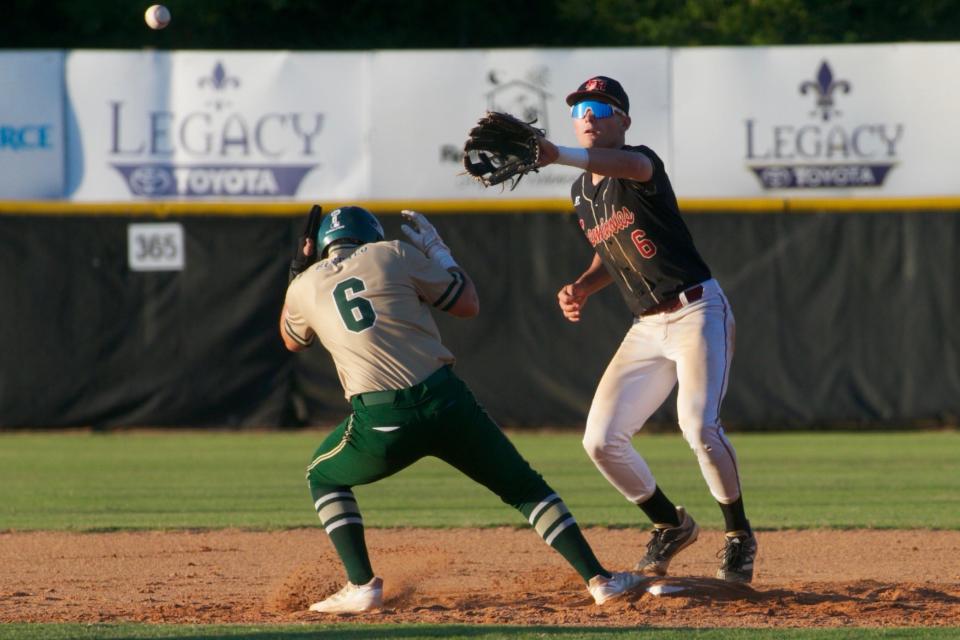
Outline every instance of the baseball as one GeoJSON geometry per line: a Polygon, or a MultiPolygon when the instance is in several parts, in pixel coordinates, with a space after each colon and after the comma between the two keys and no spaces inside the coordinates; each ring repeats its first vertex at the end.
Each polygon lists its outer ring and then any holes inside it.
{"type": "Polygon", "coordinates": [[[147,25],[152,29],[157,30],[165,28],[169,23],[171,19],[171,12],[163,5],[157,4],[151,6],[146,10],[144,18],[147,25]]]}

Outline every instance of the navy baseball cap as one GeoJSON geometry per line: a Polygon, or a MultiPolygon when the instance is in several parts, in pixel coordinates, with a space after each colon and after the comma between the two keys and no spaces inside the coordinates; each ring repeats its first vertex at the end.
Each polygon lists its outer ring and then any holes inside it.
{"type": "Polygon", "coordinates": [[[576,91],[567,96],[566,102],[570,107],[583,100],[594,99],[611,104],[629,114],[629,99],[621,84],[614,79],[604,76],[595,76],[582,83],[576,91]]]}

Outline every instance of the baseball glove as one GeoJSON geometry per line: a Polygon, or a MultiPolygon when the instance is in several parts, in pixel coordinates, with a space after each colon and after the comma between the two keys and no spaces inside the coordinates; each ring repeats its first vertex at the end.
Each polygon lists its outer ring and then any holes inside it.
{"type": "Polygon", "coordinates": [[[527,123],[509,114],[498,112],[487,112],[470,132],[464,147],[463,163],[467,173],[487,187],[503,183],[512,179],[511,190],[515,188],[524,175],[532,171],[537,172],[540,155],[539,138],[545,135],[544,130],[536,128],[527,123]]]}
{"type": "Polygon", "coordinates": [[[298,241],[296,251],[291,261],[288,276],[288,282],[292,282],[294,278],[309,267],[312,263],[316,261],[317,255],[316,248],[317,234],[322,216],[322,208],[318,205],[313,205],[307,219],[303,234],[298,241]],[[308,239],[312,241],[310,253],[305,253],[305,246],[308,239]]]}

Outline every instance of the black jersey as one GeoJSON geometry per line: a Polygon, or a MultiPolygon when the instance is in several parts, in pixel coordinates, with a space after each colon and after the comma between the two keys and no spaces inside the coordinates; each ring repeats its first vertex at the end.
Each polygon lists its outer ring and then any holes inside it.
{"type": "Polygon", "coordinates": [[[636,315],[696,284],[711,278],[710,270],[697,251],[689,231],[681,218],[675,195],[661,159],[647,146],[624,146],[623,150],[644,153],[653,164],[653,177],[647,182],[606,177],[595,187],[588,173],[584,173],[572,184],[571,195],[582,230],[612,276],[632,312],[636,315]]]}

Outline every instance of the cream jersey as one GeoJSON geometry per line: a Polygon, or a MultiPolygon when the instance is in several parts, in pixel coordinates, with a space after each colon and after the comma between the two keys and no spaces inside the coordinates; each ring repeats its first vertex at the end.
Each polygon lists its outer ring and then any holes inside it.
{"type": "Polygon", "coordinates": [[[286,293],[284,328],[287,334],[301,345],[310,345],[316,337],[331,354],[346,397],[366,392],[407,388],[419,383],[443,365],[454,363],[455,357],[442,343],[430,308],[449,310],[464,291],[465,281],[460,273],[447,271],[411,245],[401,241],[382,241],[347,249],[334,250],[333,255],[312,265],[292,281],[286,293]]]}

